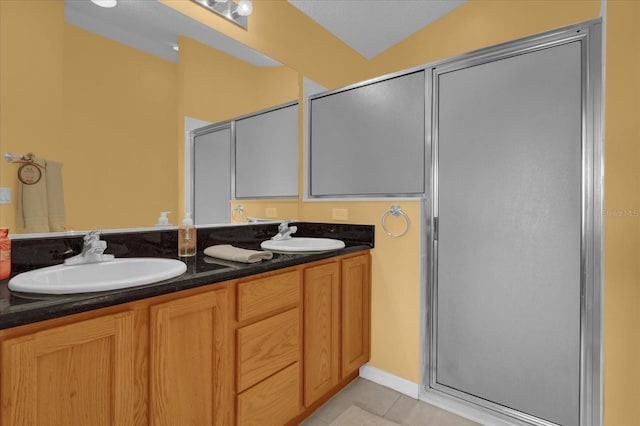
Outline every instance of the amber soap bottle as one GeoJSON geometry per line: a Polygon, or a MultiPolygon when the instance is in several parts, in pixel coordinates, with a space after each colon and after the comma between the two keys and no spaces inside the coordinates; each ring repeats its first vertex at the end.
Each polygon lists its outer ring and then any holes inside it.
{"type": "Polygon", "coordinates": [[[193,221],[188,213],[178,229],[178,255],[181,257],[188,257],[196,255],[197,239],[197,230],[193,224],[193,221]]]}

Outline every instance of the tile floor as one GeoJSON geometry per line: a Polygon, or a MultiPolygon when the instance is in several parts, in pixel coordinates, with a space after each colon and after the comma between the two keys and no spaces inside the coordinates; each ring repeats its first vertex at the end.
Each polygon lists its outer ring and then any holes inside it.
{"type": "Polygon", "coordinates": [[[321,407],[302,423],[303,426],[327,426],[352,405],[356,405],[362,409],[402,425],[417,426],[479,426],[476,423],[421,401],[413,399],[395,391],[362,378],[358,378],[351,383],[321,407]]]}

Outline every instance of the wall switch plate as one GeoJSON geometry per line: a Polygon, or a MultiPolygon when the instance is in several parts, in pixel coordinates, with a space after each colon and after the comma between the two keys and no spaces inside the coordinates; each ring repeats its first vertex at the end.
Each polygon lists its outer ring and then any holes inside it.
{"type": "Polygon", "coordinates": [[[348,220],[348,209],[340,208],[333,208],[332,213],[332,218],[335,220],[348,220]]]}
{"type": "Polygon", "coordinates": [[[265,208],[265,216],[268,218],[276,218],[278,217],[278,213],[277,208],[273,208],[273,207],[271,208],[265,208]]]}
{"type": "Polygon", "coordinates": [[[1,187],[0,190],[0,204],[11,204],[12,193],[11,188],[5,187],[1,187]]]}

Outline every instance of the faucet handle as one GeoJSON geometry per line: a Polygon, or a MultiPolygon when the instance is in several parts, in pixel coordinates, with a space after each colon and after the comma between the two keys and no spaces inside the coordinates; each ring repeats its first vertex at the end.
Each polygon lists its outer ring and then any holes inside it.
{"type": "Polygon", "coordinates": [[[100,238],[101,231],[97,230],[94,230],[89,232],[83,237],[85,244],[88,243],[94,242],[99,240],[100,238]]]}
{"type": "Polygon", "coordinates": [[[284,221],[280,223],[278,227],[279,232],[284,232],[289,226],[290,221],[284,221]]]}

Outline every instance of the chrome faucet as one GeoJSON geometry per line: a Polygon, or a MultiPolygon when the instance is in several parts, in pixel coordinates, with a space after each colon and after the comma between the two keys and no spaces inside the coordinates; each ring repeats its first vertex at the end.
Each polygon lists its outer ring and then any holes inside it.
{"type": "Polygon", "coordinates": [[[64,263],[67,265],[77,265],[110,261],[114,259],[114,255],[110,254],[104,254],[104,250],[108,247],[106,241],[100,239],[100,231],[92,231],[84,236],[84,241],[82,251],[81,253],[75,256],[65,259],[64,263]]]}
{"type": "Polygon", "coordinates": [[[290,221],[285,221],[280,223],[278,229],[278,234],[270,239],[278,241],[281,240],[287,240],[293,238],[290,236],[298,230],[296,226],[289,227],[290,221]]]}

